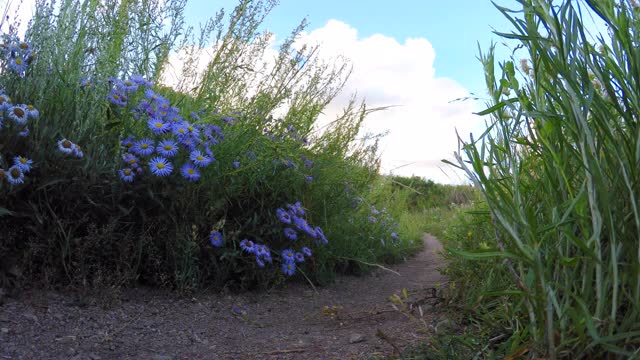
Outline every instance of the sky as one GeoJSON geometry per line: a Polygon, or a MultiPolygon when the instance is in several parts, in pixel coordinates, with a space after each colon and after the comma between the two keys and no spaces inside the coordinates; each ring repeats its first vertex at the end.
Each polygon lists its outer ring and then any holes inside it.
{"type": "MultiPolygon", "coordinates": [[[[452,154],[458,147],[456,132],[466,141],[471,133],[480,134],[485,128],[484,119],[472,113],[484,110],[485,87],[482,67],[478,59],[478,46],[485,52],[493,42],[497,43],[498,57],[506,57],[510,51],[493,31],[511,32],[511,23],[487,0],[281,0],[264,21],[263,28],[275,34],[274,51],[266,52],[267,56],[274,56],[277,45],[306,17],[309,24],[299,42],[320,45],[320,56],[328,60],[341,55],[348,58],[354,70],[343,90],[325,110],[319,122],[328,121],[336,117],[354,94],[367,103],[368,107],[391,107],[387,110],[370,114],[365,123],[365,132],[388,133],[380,142],[382,173],[410,176],[415,175],[441,183],[466,183],[466,178],[462,173],[441,162],[442,159],[453,160],[452,154]],[[482,100],[454,101],[472,95],[482,100]]],[[[185,12],[185,21],[196,28],[222,7],[230,13],[240,0],[188,0],[185,12]]],[[[519,8],[516,0],[496,0],[501,6],[519,8]]],[[[35,0],[23,0],[27,4],[35,0]]]]}

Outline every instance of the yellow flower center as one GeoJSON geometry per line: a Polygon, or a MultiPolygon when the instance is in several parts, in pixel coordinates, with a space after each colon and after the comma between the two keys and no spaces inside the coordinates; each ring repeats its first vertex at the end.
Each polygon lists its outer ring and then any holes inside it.
{"type": "Polygon", "coordinates": [[[193,127],[190,126],[186,128],[189,130],[187,131],[192,132],[193,131],[193,127]]]}
{"type": "Polygon", "coordinates": [[[21,49],[25,49],[25,50],[29,48],[27,47],[29,47],[27,43],[23,42],[21,42],[19,46],[21,49]]]}
{"type": "Polygon", "coordinates": [[[162,169],[166,167],[165,166],[164,163],[160,163],[162,162],[158,163],[156,164],[158,165],[156,165],[158,169],[162,169]]]}
{"type": "Polygon", "coordinates": [[[130,81],[126,81],[125,80],[124,85],[128,87],[132,86],[132,83],[130,81]]]}
{"type": "Polygon", "coordinates": [[[195,158],[199,161],[200,161],[204,159],[201,155],[199,155],[195,158]]]}
{"type": "Polygon", "coordinates": [[[10,171],[10,175],[14,178],[16,178],[20,177],[21,172],[20,171],[20,170],[14,168],[10,171]]]}
{"type": "Polygon", "coordinates": [[[15,61],[15,62],[17,65],[21,65],[22,64],[22,60],[20,58],[16,58],[15,61]]]}
{"type": "Polygon", "coordinates": [[[163,126],[163,124],[161,122],[157,122],[155,125],[156,128],[162,128],[163,126]]]}
{"type": "Polygon", "coordinates": [[[23,157],[19,160],[22,164],[26,164],[27,163],[27,159],[23,157]]]}
{"type": "Polygon", "coordinates": [[[172,150],[172,146],[170,145],[165,145],[164,148],[164,150],[168,151],[172,150]]]}
{"type": "Polygon", "coordinates": [[[136,163],[136,159],[132,158],[129,160],[130,165],[131,164],[135,164],[136,163]]]}
{"type": "Polygon", "coordinates": [[[142,150],[143,149],[147,149],[149,145],[145,143],[141,145],[142,150]]]}
{"type": "Polygon", "coordinates": [[[34,110],[34,106],[33,105],[29,105],[27,106],[28,110],[33,111],[34,110]]]}
{"type": "Polygon", "coordinates": [[[64,142],[63,140],[62,146],[65,148],[71,148],[72,145],[70,141],[66,140],[64,142]]]}
{"type": "Polygon", "coordinates": [[[184,134],[185,133],[184,128],[183,130],[182,128],[178,130],[179,133],[184,134]]]}
{"type": "Polygon", "coordinates": [[[129,169],[125,169],[124,172],[125,175],[128,176],[131,174],[131,170],[129,169]]]}
{"type": "Polygon", "coordinates": [[[190,169],[192,168],[188,169],[188,173],[191,175],[193,175],[195,173],[194,169],[190,169]]]}

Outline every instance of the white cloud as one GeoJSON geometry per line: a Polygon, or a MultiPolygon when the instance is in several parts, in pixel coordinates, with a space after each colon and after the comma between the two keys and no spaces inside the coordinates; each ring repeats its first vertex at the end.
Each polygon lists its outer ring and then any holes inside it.
{"type": "Polygon", "coordinates": [[[321,44],[320,53],[323,57],[329,58],[342,55],[350,59],[355,69],[343,91],[325,111],[325,116],[330,119],[336,116],[354,92],[366,101],[368,107],[396,105],[388,110],[372,113],[365,123],[366,130],[379,133],[389,129],[389,133],[381,142],[383,172],[404,175],[418,175],[443,183],[461,183],[465,176],[439,161],[444,158],[452,159],[451,155],[457,148],[456,128],[465,139],[470,132],[479,132],[483,127],[482,120],[471,112],[479,110],[479,105],[472,102],[450,102],[455,99],[468,96],[470,92],[452,79],[437,77],[434,62],[436,54],[430,42],[423,38],[407,38],[403,44],[388,36],[377,34],[363,38],[359,37],[356,29],[340,21],[330,20],[325,26],[304,35],[300,42],[314,44],[321,44]]]}

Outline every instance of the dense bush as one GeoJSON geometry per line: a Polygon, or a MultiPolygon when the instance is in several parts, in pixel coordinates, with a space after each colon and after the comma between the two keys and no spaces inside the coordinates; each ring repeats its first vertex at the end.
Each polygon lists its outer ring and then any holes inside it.
{"type": "MultiPolygon", "coordinates": [[[[377,204],[367,196],[378,175],[377,144],[355,140],[368,109],[353,103],[323,132],[313,127],[317,116],[341,88],[348,74],[348,66],[338,58],[334,64],[321,63],[316,48],[293,49],[293,41],[304,28],[302,23],[283,44],[272,68],[263,64],[270,36],[257,30],[275,3],[243,0],[227,18],[222,11],[204,25],[202,34],[196,38],[182,20],[184,0],[86,1],[67,0],[57,5],[39,2],[23,42],[14,33],[5,36],[0,82],[4,89],[5,122],[0,131],[3,177],[0,187],[0,286],[41,280],[46,283],[91,286],[142,283],[188,289],[206,286],[240,288],[271,286],[295,275],[318,281],[330,279],[337,270],[355,271],[369,263],[412,252],[414,241],[401,232],[372,222],[363,214],[377,204]],[[205,60],[203,48],[213,46],[213,59],[205,60]],[[21,111],[26,118],[14,119],[21,111]],[[176,69],[175,58],[183,65],[176,69]]],[[[383,219],[392,225],[392,212],[383,219]]]]}

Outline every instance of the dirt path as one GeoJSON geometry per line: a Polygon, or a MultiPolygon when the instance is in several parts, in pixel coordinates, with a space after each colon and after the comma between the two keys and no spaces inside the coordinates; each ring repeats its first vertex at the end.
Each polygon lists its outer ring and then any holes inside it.
{"type": "Polygon", "coordinates": [[[314,291],[309,285],[297,284],[266,293],[234,295],[200,295],[194,298],[181,298],[166,292],[144,289],[128,290],[118,295],[116,303],[104,308],[104,298],[82,305],[72,296],[49,292],[34,292],[7,299],[0,309],[0,359],[192,359],[365,359],[374,355],[389,355],[411,343],[427,337],[408,317],[392,309],[388,298],[407,288],[410,302],[422,302],[425,323],[433,325],[435,313],[430,307],[432,288],[446,280],[437,270],[443,260],[433,252],[441,248],[435,237],[425,235],[425,250],[405,263],[391,267],[397,274],[381,270],[364,277],[340,277],[335,284],[314,291]]]}

